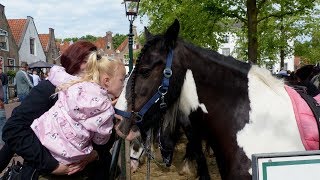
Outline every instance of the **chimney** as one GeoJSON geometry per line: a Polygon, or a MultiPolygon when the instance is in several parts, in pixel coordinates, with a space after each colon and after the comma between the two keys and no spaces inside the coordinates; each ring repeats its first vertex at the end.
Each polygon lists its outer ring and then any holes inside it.
{"type": "Polygon", "coordinates": [[[55,35],[54,34],[54,29],[53,28],[49,28],[49,36],[55,35]]]}
{"type": "Polygon", "coordinates": [[[113,50],[112,43],[113,42],[112,39],[112,33],[113,32],[110,31],[106,32],[106,48],[109,49],[113,50]]]}

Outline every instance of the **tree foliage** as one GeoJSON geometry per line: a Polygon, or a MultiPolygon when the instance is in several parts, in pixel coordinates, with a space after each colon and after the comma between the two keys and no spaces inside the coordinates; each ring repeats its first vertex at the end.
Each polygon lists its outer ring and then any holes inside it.
{"type": "Polygon", "coordinates": [[[295,55],[300,57],[302,61],[303,64],[315,64],[320,62],[320,32],[317,30],[315,30],[312,34],[311,39],[303,42],[297,41],[295,43],[295,55]]]}
{"type": "Polygon", "coordinates": [[[221,42],[221,38],[224,33],[229,32],[235,33],[239,38],[237,51],[241,59],[249,60],[255,63],[262,64],[266,61],[279,59],[280,51],[284,55],[288,55],[292,48],[291,42],[298,36],[306,33],[308,26],[312,26],[316,23],[315,18],[308,18],[313,14],[319,13],[315,9],[318,0],[223,0],[191,0],[187,1],[177,0],[146,0],[141,2],[141,15],[148,15],[150,22],[150,31],[156,33],[163,32],[168,25],[176,18],[181,22],[181,31],[180,35],[185,39],[203,47],[208,47],[214,49],[218,47],[221,42]]]}
{"type": "Polygon", "coordinates": [[[114,35],[113,38],[113,45],[114,49],[117,49],[120,45],[128,36],[127,35],[119,34],[118,33],[114,35]]]}

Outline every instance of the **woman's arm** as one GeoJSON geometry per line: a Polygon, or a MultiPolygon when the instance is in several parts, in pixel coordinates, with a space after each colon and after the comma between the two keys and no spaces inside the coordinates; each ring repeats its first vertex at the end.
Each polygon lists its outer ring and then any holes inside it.
{"type": "Polygon", "coordinates": [[[49,110],[51,106],[55,103],[56,99],[52,99],[50,96],[55,92],[55,87],[48,81],[41,81],[38,85],[33,88],[30,93],[26,98],[21,104],[13,110],[12,115],[8,120],[5,125],[3,129],[3,140],[8,144],[12,151],[23,157],[23,159],[29,163],[35,168],[44,172],[49,173],[58,167],[58,162],[50,153],[41,143],[30,127],[34,119],[38,118],[45,112],[49,110]]]}

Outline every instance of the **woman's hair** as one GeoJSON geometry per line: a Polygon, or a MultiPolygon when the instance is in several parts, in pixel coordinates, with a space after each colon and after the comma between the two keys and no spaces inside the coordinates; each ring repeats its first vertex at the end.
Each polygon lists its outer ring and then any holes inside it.
{"type": "Polygon", "coordinates": [[[97,47],[93,44],[91,42],[85,41],[78,41],[68,47],[62,54],[60,58],[61,65],[65,68],[66,72],[72,75],[76,74],[80,71],[80,67],[82,63],[86,62],[88,55],[94,51],[97,51],[97,47]]]}
{"type": "Polygon", "coordinates": [[[121,61],[115,60],[111,60],[106,56],[102,56],[95,51],[90,54],[89,55],[87,61],[86,68],[84,72],[81,76],[79,80],[72,81],[68,83],[64,84],[63,84],[57,88],[58,92],[60,90],[66,90],[66,89],[74,84],[81,82],[87,81],[88,82],[96,82],[94,83],[100,84],[100,74],[104,74],[104,73],[110,76],[111,78],[114,77],[117,71],[124,71],[125,73],[125,68],[123,63],[121,61]]]}

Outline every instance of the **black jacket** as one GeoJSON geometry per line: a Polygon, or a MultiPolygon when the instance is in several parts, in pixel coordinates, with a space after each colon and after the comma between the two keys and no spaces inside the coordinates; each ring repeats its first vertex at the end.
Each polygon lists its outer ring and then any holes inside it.
{"type": "Polygon", "coordinates": [[[3,128],[3,140],[8,144],[12,151],[23,157],[33,168],[40,170],[43,172],[50,173],[57,167],[59,163],[41,143],[30,127],[34,119],[38,118],[52,107],[57,99],[50,96],[55,93],[55,86],[51,82],[47,81],[42,81],[30,91],[29,95],[26,98],[21,104],[13,110],[12,115],[8,120],[3,128]]]}

